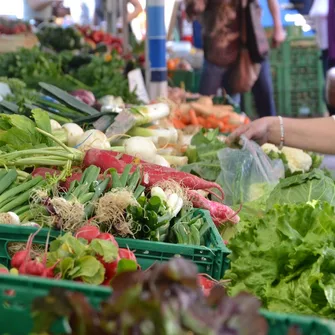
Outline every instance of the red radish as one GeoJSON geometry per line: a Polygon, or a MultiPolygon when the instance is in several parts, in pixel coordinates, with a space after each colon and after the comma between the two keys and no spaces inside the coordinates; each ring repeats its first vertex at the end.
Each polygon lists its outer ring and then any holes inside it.
{"type": "Polygon", "coordinates": [[[205,209],[209,211],[215,225],[218,226],[228,221],[235,224],[239,222],[240,219],[236,212],[229,207],[223,204],[217,202],[211,201],[207,199],[197,192],[192,190],[188,190],[187,193],[194,207],[197,208],[205,209]]]}
{"type": "Polygon", "coordinates": [[[205,296],[208,296],[211,290],[216,284],[216,282],[210,279],[203,275],[199,274],[198,273],[198,277],[197,277],[199,285],[201,288],[205,296]]]}
{"type": "Polygon", "coordinates": [[[38,167],[39,168],[35,168],[32,173],[31,173],[33,177],[42,176],[40,177],[46,178],[46,177],[48,174],[52,176],[57,175],[57,177],[60,173],[60,171],[55,169],[50,168],[38,167]]]}
{"type": "Polygon", "coordinates": [[[74,278],[76,279],[72,279],[76,282],[84,283],[82,279],[80,278],[74,278]]]}
{"type": "Polygon", "coordinates": [[[96,226],[90,225],[86,225],[78,229],[75,235],[76,238],[82,238],[86,240],[90,243],[92,240],[97,238],[100,234],[100,230],[96,226]]]}
{"type": "Polygon", "coordinates": [[[92,92],[82,89],[77,89],[79,90],[72,91],[70,94],[79,100],[86,104],[90,106],[93,106],[96,100],[94,95],[92,92]]]}
{"type": "Polygon", "coordinates": [[[58,264],[59,264],[60,260],[58,261],[52,266],[48,268],[45,268],[42,274],[42,277],[49,278],[53,278],[55,277],[54,270],[58,264]]]}
{"type": "Polygon", "coordinates": [[[19,269],[19,273],[22,274],[26,274],[36,276],[42,276],[43,273],[45,269],[45,267],[42,263],[37,260],[30,260],[29,262],[23,263],[19,269]]]}
{"type": "Polygon", "coordinates": [[[122,259],[128,259],[136,262],[137,264],[137,260],[136,257],[134,253],[128,249],[120,248],[118,254],[121,260],[122,259]]]}
{"type": "MultiPolygon", "coordinates": [[[[151,187],[160,182],[170,179],[175,181],[187,188],[193,190],[207,190],[214,188],[220,192],[222,200],[224,197],[224,193],[220,185],[216,183],[206,181],[196,176],[176,170],[172,168],[164,167],[158,165],[140,161],[144,177],[141,184],[146,187],[151,187]]],[[[93,165],[100,167],[103,172],[111,168],[115,168],[118,173],[122,173],[127,164],[133,164],[133,172],[137,166],[134,162],[137,159],[131,155],[121,154],[107,150],[91,149],[86,152],[83,163],[84,168],[93,165]]]]}
{"type": "Polygon", "coordinates": [[[9,270],[8,269],[4,267],[0,267],[0,274],[8,274],[9,272],[9,270]]]}
{"type": "Polygon", "coordinates": [[[98,259],[104,267],[105,269],[105,278],[104,282],[106,282],[111,283],[109,282],[113,279],[117,272],[118,264],[120,257],[118,256],[116,260],[110,263],[105,262],[103,259],[104,258],[100,256],[96,259],[98,259]]]}
{"type": "Polygon", "coordinates": [[[34,238],[39,232],[42,228],[41,226],[35,233],[30,235],[27,242],[25,250],[19,251],[14,254],[11,261],[11,267],[14,268],[20,269],[21,268],[23,264],[27,263],[30,259],[30,252],[32,247],[32,243],[34,238]]]}
{"type": "Polygon", "coordinates": [[[24,262],[27,257],[27,256],[29,252],[26,248],[25,250],[19,251],[14,254],[11,261],[11,268],[14,268],[19,269],[20,267],[24,262]]]}
{"type": "Polygon", "coordinates": [[[108,233],[102,233],[98,235],[97,238],[98,239],[109,241],[113,243],[117,248],[118,246],[118,244],[113,235],[112,235],[108,233]]]}
{"type": "Polygon", "coordinates": [[[67,191],[70,187],[72,182],[75,181],[80,181],[82,177],[82,173],[76,172],[75,172],[63,182],[60,183],[60,186],[62,190],[67,191]]]}

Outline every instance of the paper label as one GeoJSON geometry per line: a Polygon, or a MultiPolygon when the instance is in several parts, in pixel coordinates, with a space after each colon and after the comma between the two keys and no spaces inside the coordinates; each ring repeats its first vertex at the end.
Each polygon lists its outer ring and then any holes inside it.
{"type": "Polygon", "coordinates": [[[130,92],[135,90],[135,92],[139,100],[143,101],[145,104],[149,104],[150,102],[149,96],[147,91],[142,73],[140,69],[137,69],[133,70],[128,73],[128,79],[130,92]]]}

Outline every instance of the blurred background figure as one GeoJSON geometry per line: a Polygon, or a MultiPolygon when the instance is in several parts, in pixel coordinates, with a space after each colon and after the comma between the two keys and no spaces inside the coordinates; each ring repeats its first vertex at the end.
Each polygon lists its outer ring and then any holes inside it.
{"type": "Polygon", "coordinates": [[[63,6],[63,0],[24,0],[23,6],[24,12],[24,16],[23,14],[25,20],[34,20],[38,23],[51,20],[53,16],[62,17],[69,14],[69,10],[63,6]]]}
{"type": "MultiPolygon", "coordinates": [[[[96,25],[100,25],[105,19],[105,2],[107,1],[101,0],[95,0],[95,13],[94,24],[96,25]]],[[[128,3],[132,5],[133,5],[133,11],[128,13],[127,24],[131,23],[134,19],[138,17],[139,15],[143,10],[143,9],[139,0],[129,0],[128,3]]],[[[122,13],[122,8],[119,8],[119,6],[117,6],[117,17],[121,19],[122,13]]],[[[115,0],[115,1],[119,4],[119,1],[115,0]]]]}
{"type": "MultiPolygon", "coordinates": [[[[239,10],[238,2],[213,0],[186,0],[187,13],[192,20],[198,20],[202,25],[203,45],[205,57],[205,61],[200,84],[200,89],[199,93],[205,95],[215,95],[221,87],[229,94],[231,94],[229,83],[230,70],[237,59],[240,46],[239,34],[240,25],[239,27],[240,16],[237,11],[239,10]]],[[[258,79],[252,89],[257,112],[260,117],[276,115],[270,64],[267,57],[261,64],[261,70],[258,79]]],[[[273,28],[272,47],[279,47],[286,37],[281,21],[279,4],[277,0],[267,0],[268,5],[273,21],[273,28]]],[[[240,103],[240,96],[235,94],[234,100],[240,103]]]]}
{"type": "MultiPolygon", "coordinates": [[[[330,7],[333,0],[315,0],[312,6],[309,14],[314,24],[316,32],[316,39],[319,47],[321,51],[321,57],[324,75],[326,78],[326,74],[329,69],[335,66],[335,60],[330,57],[329,47],[330,43],[329,42],[330,36],[328,36],[328,17],[331,15],[330,7]]],[[[335,107],[327,105],[327,108],[330,115],[335,115],[335,107]]],[[[334,23],[330,22],[331,26],[334,23]]],[[[331,28],[329,32],[333,31],[331,28]]],[[[334,20],[335,16],[331,19],[334,20]]],[[[335,29],[333,25],[332,29],[335,29]]]]}

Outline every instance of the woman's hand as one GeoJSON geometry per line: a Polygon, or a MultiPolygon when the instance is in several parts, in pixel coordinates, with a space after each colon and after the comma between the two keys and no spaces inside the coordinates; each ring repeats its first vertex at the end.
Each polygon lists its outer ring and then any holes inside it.
{"type": "Polygon", "coordinates": [[[243,134],[247,139],[255,141],[261,145],[269,141],[269,137],[270,131],[272,124],[276,121],[278,122],[275,117],[265,117],[252,122],[250,124],[244,125],[236,130],[227,138],[226,143],[230,145],[237,142],[243,134]]]}

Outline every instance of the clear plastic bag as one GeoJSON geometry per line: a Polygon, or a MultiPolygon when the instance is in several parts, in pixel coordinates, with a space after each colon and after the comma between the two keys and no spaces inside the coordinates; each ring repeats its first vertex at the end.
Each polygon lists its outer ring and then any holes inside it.
{"type": "Polygon", "coordinates": [[[247,140],[243,135],[241,138],[243,148],[239,149],[226,148],[218,152],[221,168],[221,173],[216,181],[222,186],[225,193],[225,204],[232,206],[256,200],[270,193],[270,192],[284,175],[285,171],[282,160],[275,160],[271,161],[258,144],[253,141],[247,140]]]}

